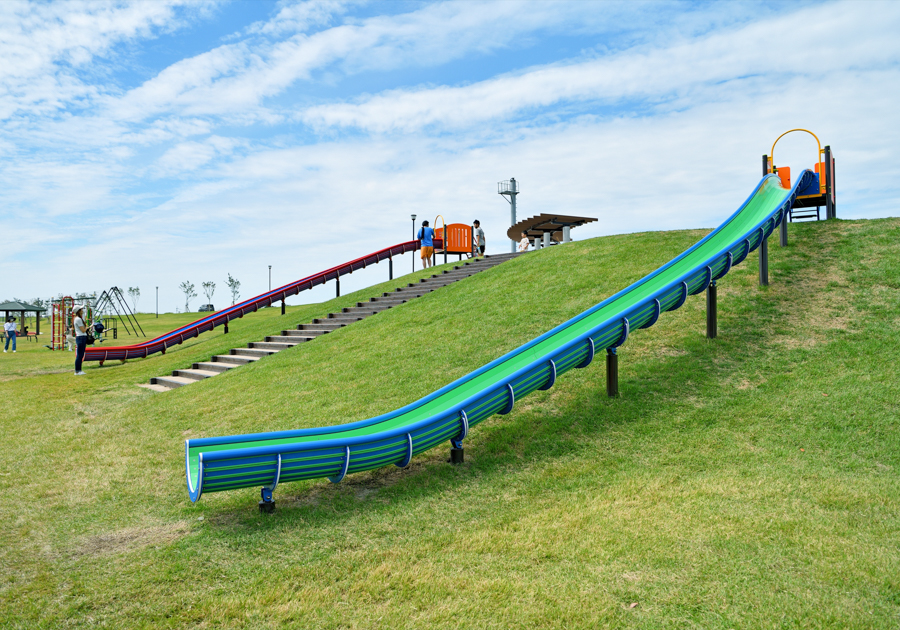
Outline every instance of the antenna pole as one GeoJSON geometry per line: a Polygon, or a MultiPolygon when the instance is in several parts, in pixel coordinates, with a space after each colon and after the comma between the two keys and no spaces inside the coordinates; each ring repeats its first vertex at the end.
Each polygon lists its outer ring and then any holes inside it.
{"type": "MultiPolygon", "coordinates": [[[[517,182],[514,177],[507,181],[498,182],[498,193],[505,196],[509,196],[509,202],[511,206],[511,226],[516,225],[516,198],[519,191],[518,188],[517,182]]],[[[511,238],[511,252],[516,253],[516,240],[511,238]]]]}

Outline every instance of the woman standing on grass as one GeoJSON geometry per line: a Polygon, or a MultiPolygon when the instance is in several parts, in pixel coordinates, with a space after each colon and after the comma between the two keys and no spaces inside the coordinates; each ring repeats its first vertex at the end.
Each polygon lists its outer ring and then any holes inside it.
{"type": "Polygon", "coordinates": [[[82,364],[86,349],[87,341],[87,334],[86,325],[83,316],[84,307],[81,305],[75,305],[73,313],[76,344],[75,375],[83,375],[86,373],[82,371],[82,364]]]}
{"type": "Polygon", "coordinates": [[[17,332],[16,328],[17,324],[13,317],[9,317],[7,321],[4,325],[4,330],[6,334],[6,339],[4,347],[4,353],[6,353],[9,347],[10,339],[12,342],[12,349],[13,353],[16,353],[16,344],[17,332]]]}

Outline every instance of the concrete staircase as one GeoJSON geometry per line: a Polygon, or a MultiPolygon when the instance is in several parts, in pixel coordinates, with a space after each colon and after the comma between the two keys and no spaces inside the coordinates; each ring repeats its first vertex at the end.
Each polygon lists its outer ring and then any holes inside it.
{"type": "Polygon", "coordinates": [[[147,384],[141,386],[159,392],[166,391],[206,379],[258,360],[291,347],[314,340],[318,337],[414,299],[500,264],[519,255],[511,253],[489,256],[482,259],[471,260],[420,281],[370,299],[319,319],[314,319],[311,323],[298,325],[295,330],[284,330],[278,335],[268,336],[262,341],[252,342],[245,348],[234,348],[227,354],[213,356],[209,361],[194,363],[191,368],[174,370],[171,376],[155,377],[147,384]]]}

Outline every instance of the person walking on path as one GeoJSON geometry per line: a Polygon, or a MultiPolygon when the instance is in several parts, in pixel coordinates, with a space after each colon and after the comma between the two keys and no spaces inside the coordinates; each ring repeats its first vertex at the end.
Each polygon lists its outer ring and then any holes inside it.
{"type": "Polygon", "coordinates": [[[7,321],[4,325],[4,329],[6,336],[6,340],[4,346],[4,353],[7,353],[10,343],[10,339],[12,342],[12,349],[13,353],[17,352],[16,340],[17,336],[16,322],[13,317],[9,317],[7,321]]]}
{"type": "Polygon", "coordinates": [[[426,220],[422,222],[422,226],[417,236],[417,237],[421,242],[421,257],[423,265],[423,269],[433,265],[433,240],[435,233],[433,229],[429,227],[429,221],[426,220]]]}
{"type": "Polygon", "coordinates": [[[473,223],[473,239],[475,246],[475,252],[476,258],[480,257],[484,257],[484,255],[486,244],[484,233],[480,225],[480,221],[476,219],[473,223]]]}
{"type": "Polygon", "coordinates": [[[82,371],[82,364],[86,349],[87,341],[87,327],[83,317],[84,306],[80,305],[75,305],[73,313],[76,344],[75,375],[83,375],[86,373],[82,371]]]}

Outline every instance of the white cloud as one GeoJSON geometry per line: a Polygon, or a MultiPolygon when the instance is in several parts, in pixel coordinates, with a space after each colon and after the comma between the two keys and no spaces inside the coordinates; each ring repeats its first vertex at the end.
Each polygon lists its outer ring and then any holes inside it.
{"type": "MultiPolygon", "coordinates": [[[[174,8],[185,0],[159,0],[154,2],[121,3],[71,2],[49,3],[21,2],[4,2],[4,11],[0,12],[0,60],[0,121],[22,112],[28,115],[51,113],[79,100],[97,95],[97,89],[76,76],[74,69],[85,66],[96,56],[105,54],[115,44],[138,37],[148,37],[154,29],[171,26],[175,18],[174,8]]],[[[195,4],[194,9],[200,9],[203,5],[195,4]]]]}
{"type": "Polygon", "coordinates": [[[297,81],[309,80],[317,73],[336,67],[343,76],[372,71],[385,71],[407,66],[429,67],[474,54],[485,54],[511,45],[517,37],[548,29],[568,27],[584,28],[595,23],[614,23],[621,9],[586,14],[582,5],[566,3],[509,1],[505,2],[453,2],[430,4],[419,10],[399,15],[374,17],[345,23],[308,35],[304,31],[312,25],[327,23],[330,15],[344,11],[344,4],[332,2],[286,7],[269,22],[250,28],[250,34],[299,31],[282,41],[256,40],[251,37],[178,62],[122,97],[110,100],[109,107],[113,116],[136,120],[167,112],[221,116],[241,112],[245,117],[262,104],[265,98],[279,94],[297,81]]]}
{"type": "Polygon", "coordinates": [[[320,105],[297,113],[300,119],[317,127],[355,127],[374,132],[417,131],[432,125],[459,128],[503,118],[566,101],[598,100],[606,103],[630,99],[670,99],[710,85],[718,91],[722,83],[766,76],[769,81],[796,74],[820,76],[854,68],[882,67],[900,62],[900,8],[884,6],[877,19],[854,3],[829,6],[826,11],[817,7],[664,48],[644,48],[599,59],[534,69],[465,86],[392,90],[354,103],[320,105]],[[824,13],[825,19],[815,19],[824,13]]]}

